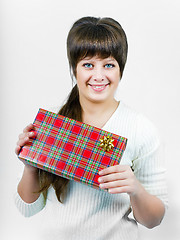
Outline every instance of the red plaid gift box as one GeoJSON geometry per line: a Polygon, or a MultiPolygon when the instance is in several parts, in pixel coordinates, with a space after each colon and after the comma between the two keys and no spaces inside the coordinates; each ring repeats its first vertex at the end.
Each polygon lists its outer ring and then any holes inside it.
{"type": "Polygon", "coordinates": [[[107,167],[119,164],[127,143],[127,139],[125,138],[95,127],[45,110],[40,108],[35,119],[34,124],[35,130],[37,134],[35,139],[31,140],[28,144],[23,147],[19,155],[19,159],[31,165],[71,180],[79,181],[95,188],[99,188],[98,177],[99,177],[98,172],[107,167]]]}

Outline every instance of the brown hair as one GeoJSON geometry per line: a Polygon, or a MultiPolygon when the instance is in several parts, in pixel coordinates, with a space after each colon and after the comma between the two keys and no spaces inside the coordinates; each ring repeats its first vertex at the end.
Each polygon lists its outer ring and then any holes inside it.
{"type": "Polygon", "coordinates": [[[88,56],[92,57],[96,55],[102,58],[106,58],[112,56],[118,63],[120,68],[121,76],[122,76],[127,58],[127,54],[128,48],[126,35],[120,24],[112,18],[101,18],[89,17],[85,17],[76,21],[69,32],[67,39],[67,53],[70,67],[75,77],[76,75],[76,67],[78,62],[82,59],[88,56]]]}
{"type": "MultiPolygon", "coordinates": [[[[76,77],[76,71],[77,63],[84,58],[88,56],[92,57],[96,55],[102,58],[106,58],[112,56],[118,63],[120,68],[121,78],[123,73],[127,57],[127,53],[128,49],[127,40],[125,33],[121,26],[118,22],[111,18],[103,18],[87,17],[83,17],[75,22],[69,32],[67,39],[67,54],[69,62],[70,70],[71,74],[76,77]]],[[[39,169],[40,184],[41,188],[40,190],[46,197],[48,188],[52,185],[55,189],[56,195],[59,201],[62,202],[66,192],[69,180],[55,175],[39,169]]],[[[72,118],[79,121],[82,121],[82,111],[81,106],[79,100],[79,92],[76,84],[69,95],[67,101],[63,106],[58,113],[59,114],[72,118]]]]}

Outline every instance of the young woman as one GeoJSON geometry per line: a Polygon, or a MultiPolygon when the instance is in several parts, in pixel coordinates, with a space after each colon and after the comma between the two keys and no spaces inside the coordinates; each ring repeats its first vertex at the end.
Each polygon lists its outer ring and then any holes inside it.
{"type": "MultiPolygon", "coordinates": [[[[16,198],[16,205],[23,215],[29,217],[37,213],[43,209],[45,215],[48,222],[48,228],[44,229],[44,240],[48,235],[52,239],[115,239],[129,240],[138,239],[137,222],[149,228],[159,225],[163,218],[167,204],[167,194],[165,180],[165,172],[163,166],[163,160],[160,156],[159,152],[160,142],[155,128],[150,121],[140,114],[125,105],[122,101],[118,102],[114,97],[116,90],[121,79],[126,61],[128,49],[126,35],[119,23],[110,18],[104,18],[84,17],[75,22],[70,31],[67,40],[67,53],[71,72],[77,81],[69,96],[66,103],[58,113],[128,138],[128,144],[121,161],[120,165],[107,168],[100,172],[99,184],[100,190],[94,189],[82,184],[62,178],[38,169],[31,166],[25,165],[23,176],[19,183],[16,198]],[[128,217],[132,210],[135,219],[128,217]]],[[[34,125],[29,124],[20,135],[15,152],[18,154],[22,146],[28,142],[30,138],[35,137],[31,131],[34,125]]]]}

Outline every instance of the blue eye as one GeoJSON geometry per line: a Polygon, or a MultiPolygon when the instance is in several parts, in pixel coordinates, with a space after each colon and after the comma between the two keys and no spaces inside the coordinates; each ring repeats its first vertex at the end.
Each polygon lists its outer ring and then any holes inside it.
{"type": "Polygon", "coordinates": [[[107,64],[106,63],[105,68],[112,68],[116,65],[112,64],[107,64]]]}
{"type": "Polygon", "coordinates": [[[89,63],[86,63],[82,65],[86,68],[92,68],[93,66],[93,65],[89,63]]]}

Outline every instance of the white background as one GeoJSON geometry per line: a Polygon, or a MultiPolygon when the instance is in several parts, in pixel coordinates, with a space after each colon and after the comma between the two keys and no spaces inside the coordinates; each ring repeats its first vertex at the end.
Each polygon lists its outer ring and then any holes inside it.
{"type": "Polygon", "coordinates": [[[121,23],[127,34],[129,45],[129,55],[123,78],[117,93],[117,98],[122,100],[137,110],[145,114],[158,127],[163,140],[164,156],[167,168],[167,179],[169,191],[169,209],[165,218],[160,227],[150,230],[140,227],[141,236],[143,240],[180,240],[180,186],[180,152],[179,147],[180,125],[180,107],[179,86],[180,76],[179,72],[180,54],[180,16],[180,4],[178,0],[153,0],[149,1],[139,0],[134,1],[126,0],[94,0],[86,1],[78,0],[74,1],[42,0],[0,0],[0,59],[1,63],[0,78],[1,117],[0,132],[1,142],[0,161],[0,240],[20,239],[35,239],[35,230],[34,226],[40,224],[38,216],[27,219],[19,214],[13,202],[13,196],[16,186],[16,178],[22,170],[22,164],[15,155],[14,150],[18,136],[24,127],[33,120],[39,107],[46,108],[56,107],[61,105],[71,88],[71,82],[66,55],[66,37],[72,23],[80,17],[89,15],[102,17],[107,16],[112,17],[121,23]]]}

